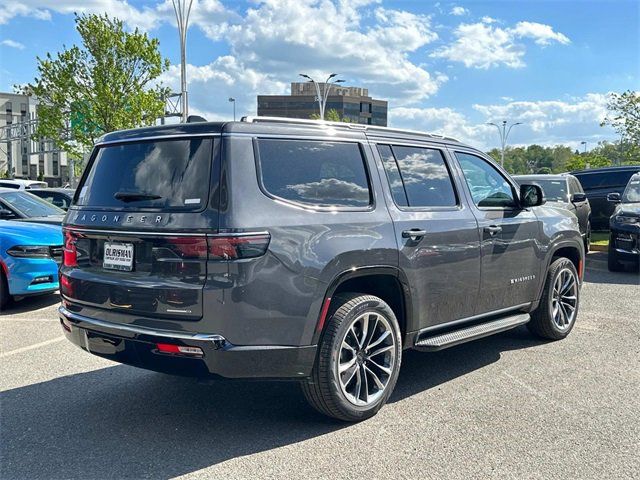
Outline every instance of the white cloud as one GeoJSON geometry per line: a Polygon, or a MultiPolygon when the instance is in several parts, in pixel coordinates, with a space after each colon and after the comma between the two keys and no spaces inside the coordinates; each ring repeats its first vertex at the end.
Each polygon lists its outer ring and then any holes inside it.
{"type": "Polygon", "coordinates": [[[600,122],[606,114],[607,94],[591,93],[581,97],[564,100],[520,101],[507,101],[499,104],[473,105],[476,114],[473,119],[455,110],[448,108],[392,108],[389,113],[390,126],[408,128],[451,136],[484,150],[496,147],[498,143],[497,133],[494,127],[485,124],[487,122],[499,123],[504,119],[508,119],[509,123],[522,122],[523,124],[514,128],[510,137],[510,144],[535,144],[546,145],[565,144],[574,147],[584,140],[595,143],[616,138],[610,129],[600,127],[600,122]]]}
{"type": "Polygon", "coordinates": [[[504,65],[511,68],[520,68],[526,66],[523,58],[526,52],[525,46],[517,40],[528,38],[533,40],[537,45],[548,45],[553,42],[564,44],[570,43],[570,39],[560,32],[555,32],[551,26],[533,22],[518,22],[514,28],[502,28],[492,25],[496,21],[488,17],[484,17],[481,22],[469,24],[461,24],[453,31],[456,39],[453,43],[432,53],[430,57],[439,58],[445,58],[451,61],[463,63],[465,66],[486,69],[500,65],[504,65]]]}
{"type": "Polygon", "coordinates": [[[431,17],[378,7],[374,10],[368,26],[361,25],[362,8],[372,2],[365,0],[359,2],[320,0],[304,2],[293,0],[265,0],[248,10],[242,21],[229,26],[225,36],[233,54],[248,67],[269,73],[282,81],[290,81],[302,72],[320,78],[331,72],[337,72],[350,83],[368,87],[379,96],[401,103],[420,101],[434,94],[446,79],[445,75],[433,75],[408,59],[408,54],[434,41],[437,36],[431,25],[431,17]]]}
{"type": "Polygon", "coordinates": [[[459,6],[455,6],[451,9],[450,14],[456,16],[462,16],[470,14],[469,10],[463,7],[459,6]]]}
{"type": "MultiPolygon", "coordinates": [[[[256,94],[282,94],[288,84],[274,79],[269,75],[249,68],[233,56],[221,56],[208,65],[200,66],[188,65],[187,69],[190,110],[190,114],[200,115],[211,121],[228,120],[232,117],[232,106],[228,101],[229,96],[233,96],[236,100],[237,117],[256,114],[256,94]]],[[[168,71],[164,73],[160,79],[164,84],[169,86],[175,91],[180,91],[180,65],[172,65],[168,71]]]]}
{"type": "Polygon", "coordinates": [[[1,41],[0,40],[0,45],[6,46],[8,47],[17,49],[22,50],[26,47],[21,43],[10,39],[6,39],[1,41]]]}

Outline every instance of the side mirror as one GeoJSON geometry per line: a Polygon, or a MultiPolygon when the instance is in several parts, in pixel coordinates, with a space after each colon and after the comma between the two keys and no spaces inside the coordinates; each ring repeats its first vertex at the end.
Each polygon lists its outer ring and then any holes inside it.
{"type": "Polygon", "coordinates": [[[531,184],[522,184],[520,187],[520,203],[523,208],[527,208],[542,205],[546,202],[545,201],[544,194],[542,189],[539,185],[531,184]]]}
{"type": "Polygon", "coordinates": [[[620,193],[614,192],[607,194],[607,201],[613,203],[620,203],[621,201],[621,197],[620,193]]]}
{"type": "Polygon", "coordinates": [[[587,197],[585,193],[575,193],[571,195],[571,202],[574,203],[579,203],[583,202],[587,200],[587,197]]]}
{"type": "Polygon", "coordinates": [[[10,219],[15,218],[15,214],[12,211],[2,207],[0,207],[0,219],[10,219]]]}

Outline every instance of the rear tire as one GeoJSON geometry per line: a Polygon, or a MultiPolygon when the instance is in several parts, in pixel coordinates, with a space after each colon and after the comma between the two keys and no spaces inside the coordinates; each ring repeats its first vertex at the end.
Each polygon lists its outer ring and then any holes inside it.
{"type": "Polygon", "coordinates": [[[327,323],[320,342],[316,362],[311,377],[303,382],[302,389],[305,396],[310,405],[322,414],[344,421],[355,422],[364,420],[376,414],[389,398],[396,384],[401,363],[402,347],[401,335],[397,320],[393,311],[382,299],[371,295],[348,293],[335,298],[337,308],[327,323]]]}
{"type": "Polygon", "coordinates": [[[8,305],[11,299],[11,297],[9,293],[8,284],[4,271],[0,267],[0,311],[4,310],[8,305]]]}
{"type": "Polygon", "coordinates": [[[531,315],[531,320],[527,325],[528,329],[535,335],[545,339],[558,340],[565,338],[570,332],[575,324],[578,312],[580,291],[579,279],[575,266],[569,259],[562,257],[553,260],[548,270],[542,298],[538,307],[531,315]]]}

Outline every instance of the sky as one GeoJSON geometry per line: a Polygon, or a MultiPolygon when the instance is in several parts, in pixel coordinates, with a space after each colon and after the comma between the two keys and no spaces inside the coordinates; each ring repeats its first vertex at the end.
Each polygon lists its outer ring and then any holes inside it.
{"type": "MultiPolygon", "coordinates": [[[[389,126],[446,134],[486,150],[499,145],[498,131],[486,122],[523,122],[512,130],[509,143],[515,145],[539,144],[546,145],[565,144],[577,149],[584,140],[591,149],[599,142],[618,139],[612,128],[599,126],[606,113],[607,93],[640,89],[640,0],[555,0],[443,1],[397,0],[194,0],[186,49],[191,112],[212,120],[231,119],[233,109],[227,98],[236,97],[237,115],[256,115],[257,94],[286,94],[301,72],[320,80],[336,72],[346,85],[367,87],[372,97],[389,100],[389,126]]],[[[73,12],[106,13],[124,19],[129,29],[140,28],[160,40],[160,50],[172,64],[160,80],[179,92],[179,44],[171,0],[5,0],[0,7],[0,91],[13,91],[13,85],[32,81],[37,72],[36,58],[80,41],[74,27],[73,12]]]]}

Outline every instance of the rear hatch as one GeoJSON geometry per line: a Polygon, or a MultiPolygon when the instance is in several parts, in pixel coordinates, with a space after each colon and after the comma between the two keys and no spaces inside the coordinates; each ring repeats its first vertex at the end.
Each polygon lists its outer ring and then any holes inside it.
{"type": "Polygon", "coordinates": [[[212,138],[193,137],[129,141],[98,146],[93,153],[64,224],[65,248],[61,275],[61,293],[79,307],[102,313],[101,318],[126,322],[141,317],[193,320],[201,319],[203,289],[206,279],[207,251],[207,234],[217,233],[218,227],[219,140],[212,138]]]}

